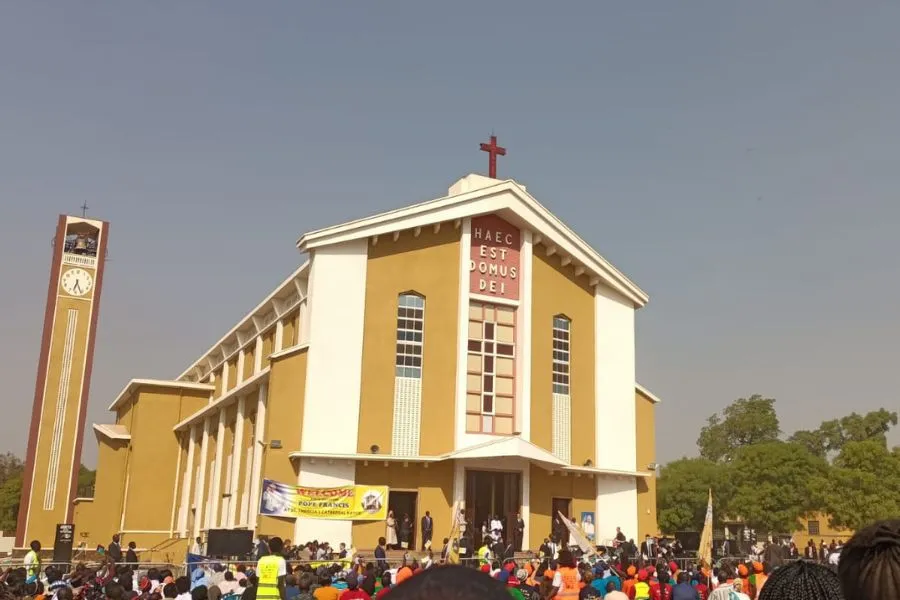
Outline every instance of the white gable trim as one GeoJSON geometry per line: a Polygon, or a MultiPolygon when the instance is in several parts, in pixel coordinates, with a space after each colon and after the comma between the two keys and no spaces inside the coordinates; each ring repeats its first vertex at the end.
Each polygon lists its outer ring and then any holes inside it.
{"type": "Polygon", "coordinates": [[[555,246],[558,251],[571,257],[571,261],[589,271],[602,282],[628,299],[637,307],[643,307],[649,299],[646,293],[606,260],[513,180],[507,180],[475,190],[441,198],[307,233],[298,240],[297,245],[300,250],[309,251],[318,247],[387,234],[402,230],[462,219],[476,215],[498,213],[516,225],[534,231],[547,246],[555,246]]]}

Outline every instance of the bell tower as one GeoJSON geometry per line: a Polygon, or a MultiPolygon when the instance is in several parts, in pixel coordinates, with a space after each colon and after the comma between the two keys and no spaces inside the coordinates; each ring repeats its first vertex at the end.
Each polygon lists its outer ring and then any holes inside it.
{"type": "Polygon", "coordinates": [[[105,262],[108,226],[106,222],[83,217],[60,215],[56,228],[35,389],[16,533],[16,547],[21,548],[36,539],[45,547],[53,546],[56,524],[73,522],[73,507],[81,458],[83,436],[105,262]]]}

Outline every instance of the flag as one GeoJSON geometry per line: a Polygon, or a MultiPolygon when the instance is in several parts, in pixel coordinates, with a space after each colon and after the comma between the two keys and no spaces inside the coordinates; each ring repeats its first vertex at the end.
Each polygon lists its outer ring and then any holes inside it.
{"type": "Polygon", "coordinates": [[[576,545],[587,555],[593,554],[596,550],[592,543],[582,529],[563,515],[562,513],[558,511],[559,517],[570,533],[569,545],[576,545]]]}
{"type": "Polygon", "coordinates": [[[710,488],[709,493],[707,510],[705,518],[704,527],[701,534],[698,553],[698,557],[704,567],[710,568],[712,564],[713,530],[713,506],[712,493],[710,488]]]}

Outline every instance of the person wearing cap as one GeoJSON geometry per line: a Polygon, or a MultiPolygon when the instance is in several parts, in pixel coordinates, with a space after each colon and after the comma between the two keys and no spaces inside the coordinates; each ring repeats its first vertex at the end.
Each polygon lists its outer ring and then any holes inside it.
{"type": "Polygon", "coordinates": [[[637,574],[637,580],[633,589],[633,597],[630,593],[629,596],[635,600],[650,600],[649,572],[645,569],[641,569],[637,574]]]}
{"type": "Polygon", "coordinates": [[[757,561],[752,563],[753,573],[748,577],[749,585],[748,595],[753,599],[757,599],[768,577],[765,566],[760,562],[757,561]]]}
{"type": "Polygon", "coordinates": [[[630,598],[634,598],[634,589],[637,582],[637,568],[633,565],[629,565],[626,570],[626,579],[622,582],[621,591],[624,593],[630,598]]]}

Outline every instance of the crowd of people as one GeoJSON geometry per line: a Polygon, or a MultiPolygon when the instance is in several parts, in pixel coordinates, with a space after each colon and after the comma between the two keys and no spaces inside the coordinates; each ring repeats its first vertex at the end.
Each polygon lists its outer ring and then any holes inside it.
{"type": "MultiPolygon", "coordinates": [[[[0,577],[0,600],[342,600],[403,599],[590,600],[598,597],[607,600],[875,600],[900,599],[900,520],[880,522],[859,532],[840,549],[838,564],[801,558],[776,566],[756,560],[736,563],[721,561],[714,566],[696,564],[681,568],[678,563],[614,557],[603,558],[593,554],[578,556],[568,548],[533,559],[495,558],[488,553],[481,553],[467,565],[452,564],[447,556],[422,562],[406,553],[394,567],[384,558],[322,556],[317,549],[312,555],[325,560],[294,562],[285,559],[297,553],[278,538],[268,539],[263,555],[251,564],[202,563],[190,566],[188,574],[178,576],[172,569],[150,568],[115,561],[116,552],[108,552],[100,566],[78,564],[64,572],[55,564],[42,569],[37,541],[23,565],[7,569],[0,577]]],[[[488,547],[492,540],[488,537],[482,546],[488,547]]]]}

